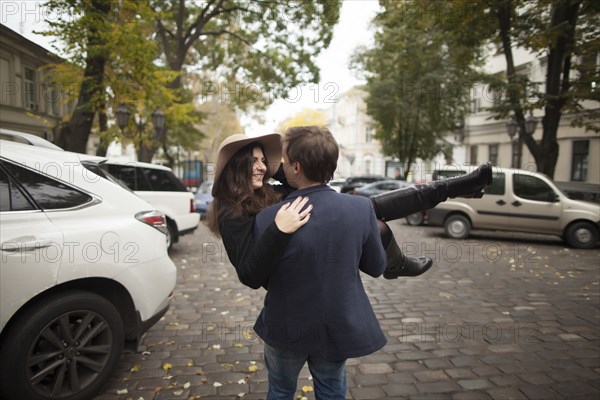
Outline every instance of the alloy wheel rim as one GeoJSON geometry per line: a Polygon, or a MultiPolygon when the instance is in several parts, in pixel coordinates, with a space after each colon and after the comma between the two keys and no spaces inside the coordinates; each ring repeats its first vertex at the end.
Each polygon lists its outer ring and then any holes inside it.
{"type": "Polygon", "coordinates": [[[450,231],[454,234],[462,234],[465,228],[465,224],[460,221],[453,221],[450,225],[450,231]]]}
{"type": "Polygon", "coordinates": [[[591,233],[589,230],[582,228],[576,230],[575,235],[575,236],[580,243],[588,243],[591,239],[591,233]]]}
{"type": "Polygon", "coordinates": [[[30,349],[26,360],[27,378],[34,391],[43,396],[60,399],[76,394],[90,386],[105,369],[110,357],[113,340],[113,335],[106,320],[97,313],[87,310],[79,310],[66,313],[58,317],[44,327],[36,337],[30,349]]]}

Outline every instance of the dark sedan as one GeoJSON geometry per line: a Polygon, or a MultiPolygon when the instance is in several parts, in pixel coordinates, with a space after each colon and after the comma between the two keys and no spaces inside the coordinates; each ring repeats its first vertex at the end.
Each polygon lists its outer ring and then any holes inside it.
{"type": "Polygon", "coordinates": [[[353,194],[362,196],[369,197],[389,191],[411,186],[412,184],[408,182],[399,180],[383,180],[364,185],[354,189],[353,194]]]}

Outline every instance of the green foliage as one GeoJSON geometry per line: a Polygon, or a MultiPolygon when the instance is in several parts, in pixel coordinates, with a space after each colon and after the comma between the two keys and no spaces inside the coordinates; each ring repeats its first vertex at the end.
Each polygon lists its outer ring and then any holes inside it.
{"type": "Polygon", "coordinates": [[[478,65],[478,54],[462,43],[462,35],[450,35],[437,25],[437,12],[445,13],[451,2],[436,2],[437,9],[427,9],[423,1],[379,1],[383,8],[373,21],[376,29],[374,47],[370,49],[358,49],[353,58],[353,68],[363,71],[367,80],[367,112],[375,122],[376,137],[381,141],[385,154],[397,157],[405,164],[410,164],[418,158],[429,159],[445,149],[447,145],[442,138],[443,133],[454,130],[461,122],[469,105],[469,91],[476,75],[473,65],[478,65]]]}
{"type": "MultiPolygon", "coordinates": [[[[202,96],[207,97],[224,92],[228,93],[227,99],[242,109],[264,108],[276,98],[285,96],[289,89],[305,82],[319,82],[319,73],[315,60],[318,53],[330,44],[333,27],[339,19],[340,0],[309,0],[298,2],[264,0],[248,1],[227,0],[204,2],[185,2],[181,0],[151,0],[150,5],[155,10],[158,37],[164,56],[164,62],[174,70],[190,69],[213,72],[202,86],[202,96]]],[[[183,87],[183,82],[176,82],[176,86],[183,87]]]]}

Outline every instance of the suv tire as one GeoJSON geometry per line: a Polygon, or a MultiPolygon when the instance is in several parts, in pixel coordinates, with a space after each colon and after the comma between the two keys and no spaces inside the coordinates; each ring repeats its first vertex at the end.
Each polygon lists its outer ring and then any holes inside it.
{"type": "Polygon", "coordinates": [[[580,221],[569,225],[565,232],[564,238],[571,247],[582,249],[590,249],[595,248],[599,240],[599,233],[595,226],[588,222],[580,221]]]}
{"type": "Polygon", "coordinates": [[[124,341],[123,324],[120,313],[110,301],[96,294],[84,291],[73,291],[56,293],[36,304],[18,317],[0,347],[2,358],[0,366],[0,398],[8,400],[17,399],[42,400],[57,399],[80,400],[91,399],[103,386],[116,366],[122,353],[124,341]]]}
{"type": "Polygon", "coordinates": [[[451,238],[456,239],[464,239],[468,237],[470,233],[471,229],[471,223],[467,217],[463,215],[458,214],[454,214],[449,216],[446,220],[444,226],[446,235],[451,238]]]}

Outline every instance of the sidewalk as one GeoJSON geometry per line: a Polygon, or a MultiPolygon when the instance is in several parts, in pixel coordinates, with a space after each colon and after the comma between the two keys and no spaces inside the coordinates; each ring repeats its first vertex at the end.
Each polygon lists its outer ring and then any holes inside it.
{"type": "MultiPolygon", "coordinates": [[[[430,255],[435,261],[434,267],[421,278],[375,279],[363,275],[363,280],[388,341],[384,349],[372,355],[348,361],[348,399],[591,399],[600,397],[600,250],[569,250],[558,240],[528,236],[530,243],[511,239],[511,235],[482,234],[467,241],[451,241],[441,236],[441,228],[411,227],[402,222],[392,222],[392,227],[409,253],[430,255]]],[[[144,338],[141,353],[124,355],[119,369],[97,400],[120,399],[262,399],[266,398],[267,378],[262,356],[262,345],[251,328],[261,308],[264,290],[254,291],[240,284],[220,242],[212,237],[203,225],[193,235],[182,237],[172,256],[179,270],[178,285],[170,311],[144,338]]],[[[298,388],[298,396],[314,400],[313,384],[305,367],[298,388]]]]}

